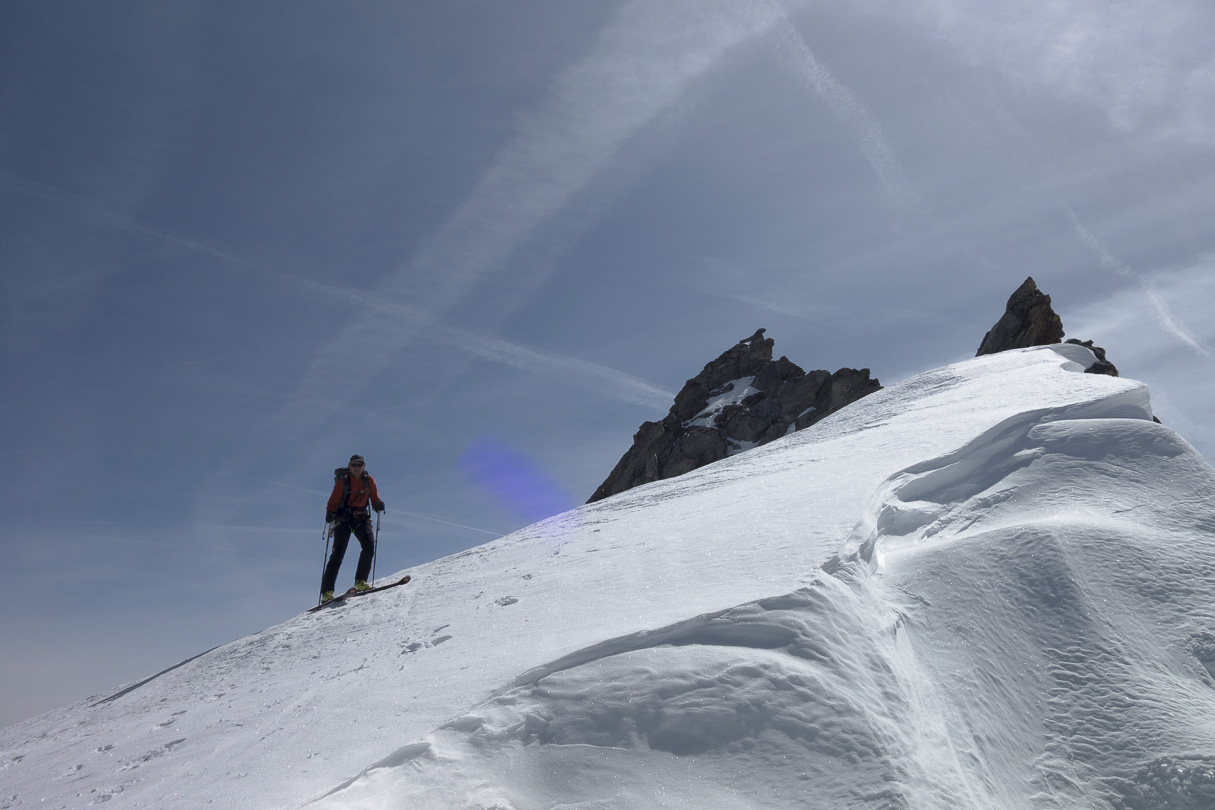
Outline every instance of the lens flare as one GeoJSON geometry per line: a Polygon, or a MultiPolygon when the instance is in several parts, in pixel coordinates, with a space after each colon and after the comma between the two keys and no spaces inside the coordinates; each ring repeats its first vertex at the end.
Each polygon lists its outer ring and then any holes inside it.
{"type": "Polygon", "coordinates": [[[516,515],[530,524],[570,510],[577,505],[569,494],[526,455],[505,443],[491,437],[479,437],[468,446],[460,458],[460,467],[465,474],[496,500],[516,515]]]}

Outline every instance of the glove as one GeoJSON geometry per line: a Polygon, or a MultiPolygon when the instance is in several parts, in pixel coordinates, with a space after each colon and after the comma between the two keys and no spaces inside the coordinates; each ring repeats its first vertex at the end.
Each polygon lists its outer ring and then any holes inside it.
{"type": "Polygon", "coordinates": [[[381,500],[377,500],[373,505],[374,512],[381,513],[385,511],[385,503],[381,500]]]}
{"type": "Polygon", "coordinates": [[[325,521],[327,523],[333,523],[336,518],[336,513],[332,511],[327,511],[325,521]]]}

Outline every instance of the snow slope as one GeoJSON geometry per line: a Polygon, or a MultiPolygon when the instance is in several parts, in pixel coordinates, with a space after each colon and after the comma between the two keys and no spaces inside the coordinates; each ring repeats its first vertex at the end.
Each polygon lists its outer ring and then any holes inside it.
{"type": "Polygon", "coordinates": [[[1108,808],[1215,808],[1215,483],[1213,469],[1170,429],[1152,422],[1147,389],[1135,381],[1080,373],[1093,356],[1081,347],[1005,352],[928,372],[872,395],[802,432],[671,480],[654,483],[575,510],[470,551],[416,568],[412,584],[288,621],[115,691],[0,731],[0,807],[470,808],[1108,808]]]}

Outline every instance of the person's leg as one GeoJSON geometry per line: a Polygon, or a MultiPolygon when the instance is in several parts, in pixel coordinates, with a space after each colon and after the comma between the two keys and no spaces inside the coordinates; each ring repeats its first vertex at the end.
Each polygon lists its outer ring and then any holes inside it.
{"type": "Polygon", "coordinates": [[[324,571],[321,587],[321,593],[334,590],[335,583],[342,563],[351,533],[351,527],[345,521],[335,525],[332,554],[324,571]]]}
{"type": "Polygon", "coordinates": [[[356,571],[356,581],[365,581],[370,574],[375,551],[373,530],[369,519],[355,525],[353,530],[361,545],[361,549],[356,571]]]}

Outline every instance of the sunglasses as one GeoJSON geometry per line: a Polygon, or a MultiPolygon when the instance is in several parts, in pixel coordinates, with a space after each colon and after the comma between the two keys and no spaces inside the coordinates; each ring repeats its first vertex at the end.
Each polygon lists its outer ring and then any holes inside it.
{"type": "Polygon", "coordinates": [[[354,468],[362,468],[366,465],[361,462],[353,462],[348,465],[349,467],[354,468]]]}

